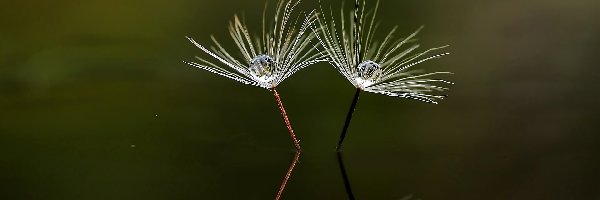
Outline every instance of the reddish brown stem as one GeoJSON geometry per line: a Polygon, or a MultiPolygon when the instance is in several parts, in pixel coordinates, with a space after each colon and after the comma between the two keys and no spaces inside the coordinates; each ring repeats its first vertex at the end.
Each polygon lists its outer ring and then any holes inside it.
{"type": "Polygon", "coordinates": [[[287,115],[283,105],[281,101],[280,97],[275,87],[273,87],[272,90],[274,91],[274,95],[275,97],[285,122],[287,128],[294,143],[295,147],[297,151],[301,151],[301,148],[299,142],[296,137],[293,130],[290,122],[287,115]]]}
{"type": "Polygon", "coordinates": [[[299,159],[301,152],[300,150],[296,151],[294,159],[287,172],[281,185],[279,189],[276,197],[275,200],[279,200],[290,178],[295,166],[297,163],[299,159]]]}

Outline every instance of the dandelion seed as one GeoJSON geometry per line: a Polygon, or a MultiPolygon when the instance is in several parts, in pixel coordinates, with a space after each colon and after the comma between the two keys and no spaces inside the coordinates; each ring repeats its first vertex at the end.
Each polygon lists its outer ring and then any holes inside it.
{"type": "Polygon", "coordinates": [[[444,91],[448,89],[434,84],[454,84],[448,81],[437,79],[429,79],[430,76],[441,74],[452,74],[448,72],[438,72],[419,74],[409,71],[414,66],[429,60],[442,57],[450,53],[442,53],[430,55],[434,51],[447,47],[447,46],[432,48],[416,54],[411,54],[420,46],[416,43],[407,48],[402,48],[407,44],[411,43],[422,27],[406,38],[394,39],[397,27],[393,28],[387,35],[381,43],[373,42],[377,26],[375,19],[380,2],[376,2],[375,11],[365,13],[364,5],[366,1],[362,0],[362,7],[359,0],[355,0],[355,9],[350,14],[349,24],[344,20],[345,12],[343,7],[341,11],[340,24],[336,24],[334,17],[325,15],[322,6],[318,20],[320,25],[318,29],[314,27],[313,31],[318,33],[316,37],[324,47],[329,63],[335,67],[347,80],[357,88],[338,143],[337,150],[339,151],[351,119],[361,91],[374,93],[403,98],[412,99],[435,104],[446,95],[428,94],[432,92],[444,91]],[[365,17],[371,18],[365,24],[365,17]]]}
{"type": "Polygon", "coordinates": [[[210,50],[189,37],[188,38],[191,42],[203,51],[227,67],[227,69],[199,57],[200,63],[183,61],[190,65],[218,74],[245,84],[256,86],[271,90],[277,86],[284,80],[300,70],[317,62],[326,61],[325,57],[318,48],[318,43],[311,43],[316,35],[308,29],[317,21],[314,10],[305,15],[305,18],[300,27],[297,27],[297,18],[295,22],[290,21],[293,11],[300,1],[288,0],[290,1],[278,0],[274,21],[275,26],[267,31],[265,22],[266,12],[263,18],[263,33],[261,37],[251,37],[249,30],[243,22],[236,15],[230,24],[229,29],[231,36],[243,57],[241,60],[246,60],[246,63],[235,58],[226,50],[222,46],[214,37],[211,37],[215,46],[211,47],[210,50]]]}
{"type": "Polygon", "coordinates": [[[210,37],[215,45],[208,49],[191,38],[187,37],[193,44],[211,57],[217,60],[219,65],[197,56],[200,63],[183,61],[190,65],[234,80],[246,84],[256,86],[273,91],[287,127],[293,140],[297,150],[301,149],[294,133],[276,88],[281,82],[298,71],[317,62],[326,61],[326,56],[318,48],[320,44],[313,41],[317,35],[310,30],[313,24],[317,21],[315,11],[305,13],[304,20],[298,28],[299,15],[295,20],[291,17],[300,0],[279,0],[276,6],[275,15],[269,18],[274,19],[274,26],[270,28],[266,22],[267,17],[266,6],[263,15],[263,34],[259,37],[252,37],[248,28],[236,15],[229,25],[229,32],[243,58],[234,58],[214,37],[210,37]]]}

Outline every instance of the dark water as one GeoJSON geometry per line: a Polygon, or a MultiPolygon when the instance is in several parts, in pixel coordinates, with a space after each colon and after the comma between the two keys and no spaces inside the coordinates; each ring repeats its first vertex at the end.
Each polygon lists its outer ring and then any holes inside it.
{"type": "MultiPolygon", "coordinates": [[[[250,27],[259,27],[263,1],[74,1],[3,1],[0,6],[0,199],[273,199],[294,156],[293,146],[271,93],[266,90],[248,86],[187,66],[181,62],[203,54],[185,39],[186,34],[208,44],[210,33],[227,42],[227,22],[234,14],[243,12],[250,27]]],[[[455,72],[448,79],[457,83],[449,92],[450,97],[438,106],[366,93],[362,95],[345,143],[343,162],[349,184],[345,184],[334,146],[355,89],[327,64],[318,64],[296,74],[278,88],[304,150],[283,194],[283,199],[348,199],[348,185],[356,199],[600,199],[600,137],[598,129],[599,70],[596,59],[600,45],[599,2],[594,0],[560,1],[385,1],[380,9],[381,33],[397,24],[401,35],[408,34],[424,23],[426,27],[419,38],[424,48],[450,44],[450,56],[420,65],[421,70],[455,72]]],[[[303,7],[312,7],[316,1],[305,0],[303,7]]]]}

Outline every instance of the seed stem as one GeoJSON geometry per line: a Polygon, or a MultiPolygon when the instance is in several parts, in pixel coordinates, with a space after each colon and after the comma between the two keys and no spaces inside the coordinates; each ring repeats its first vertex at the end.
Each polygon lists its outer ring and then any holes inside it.
{"type": "Polygon", "coordinates": [[[275,87],[272,88],[274,95],[279,107],[285,123],[291,137],[294,143],[296,150],[297,151],[301,151],[301,148],[299,142],[296,137],[293,130],[290,122],[287,115],[278,92],[277,91],[275,87]]]}
{"type": "Polygon", "coordinates": [[[345,121],[344,126],[337,145],[336,150],[337,152],[341,151],[343,140],[344,140],[349,126],[354,112],[358,101],[361,90],[358,88],[357,88],[348,112],[345,121]]]}
{"type": "Polygon", "coordinates": [[[299,159],[301,152],[300,150],[297,150],[295,154],[294,159],[291,164],[287,172],[281,185],[279,189],[276,197],[275,200],[279,200],[290,178],[295,166],[297,163],[299,159]]]}

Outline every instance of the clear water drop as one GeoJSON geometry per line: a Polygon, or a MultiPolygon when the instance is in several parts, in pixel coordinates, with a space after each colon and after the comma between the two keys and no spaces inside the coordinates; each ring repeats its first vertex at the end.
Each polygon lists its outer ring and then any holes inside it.
{"type": "Polygon", "coordinates": [[[273,59],[269,56],[265,55],[259,55],[250,61],[249,69],[248,67],[248,69],[251,75],[255,77],[257,79],[263,82],[268,82],[274,79],[273,75],[275,68],[275,60],[273,59]]]}
{"type": "Polygon", "coordinates": [[[373,61],[369,60],[368,60],[361,63],[357,66],[357,71],[360,78],[364,80],[371,80],[377,77],[381,72],[382,71],[380,65],[373,61]]]}

